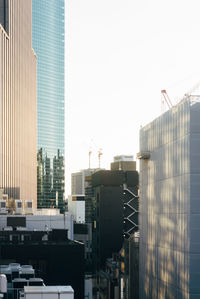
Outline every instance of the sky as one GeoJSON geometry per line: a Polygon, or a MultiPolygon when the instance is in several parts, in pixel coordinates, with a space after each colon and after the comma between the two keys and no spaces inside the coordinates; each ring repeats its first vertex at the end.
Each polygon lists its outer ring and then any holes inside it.
{"type": "Polygon", "coordinates": [[[89,167],[89,151],[92,150],[91,161],[91,167],[98,168],[98,150],[102,148],[101,167],[108,169],[115,155],[132,154],[135,158],[139,148],[139,128],[150,122],[162,112],[161,90],[166,89],[171,100],[174,105],[200,81],[200,0],[194,0],[75,0],[67,0],[66,5],[66,146],[66,194],[70,193],[70,174],[89,167]]]}

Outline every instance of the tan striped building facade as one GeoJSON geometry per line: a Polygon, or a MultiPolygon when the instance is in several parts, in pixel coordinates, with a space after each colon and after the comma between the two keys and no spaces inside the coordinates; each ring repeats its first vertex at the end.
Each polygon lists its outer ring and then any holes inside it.
{"type": "Polygon", "coordinates": [[[0,188],[4,188],[4,193],[8,194],[10,198],[33,201],[33,207],[36,208],[37,198],[37,185],[36,128],[36,56],[32,48],[32,0],[0,0],[0,96],[0,188]]]}

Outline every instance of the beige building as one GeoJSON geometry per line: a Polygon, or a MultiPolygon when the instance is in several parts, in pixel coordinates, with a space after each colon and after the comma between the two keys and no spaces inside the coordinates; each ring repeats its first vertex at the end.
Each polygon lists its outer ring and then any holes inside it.
{"type": "Polygon", "coordinates": [[[27,200],[33,200],[33,208],[36,208],[37,177],[36,162],[36,56],[32,48],[32,0],[0,0],[0,188],[3,188],[10,198],[20,199],[24,202],[27,200]]]}

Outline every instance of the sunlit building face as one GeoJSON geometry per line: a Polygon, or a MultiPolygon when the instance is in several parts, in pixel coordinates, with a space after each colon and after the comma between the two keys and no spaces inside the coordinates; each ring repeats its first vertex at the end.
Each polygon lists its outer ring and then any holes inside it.
{"type": "Polygon", "coordinates": [[[200,211],[200,199],[199,201],[200,187],[199,181],[200,173],[200,121],[200,105],[199,96],[190,96],[143,128],[140,133],[140,151],[139,155],[141,160],[140,167],[140,280],[140,299],[153,298],[193,298],[194,293],[196,298],[200,298],[199,272],[200,264],[199,253],[200,255],[200,219],[199,215],[200,211]]]}
{"type": "Polygon", "coordinates": [[[0,0],[0,188],[7,194],[9,199],[21,199],[24,205],[26,200],[33,200],[33,208],[36,208],[36,113],[36,56],[32,48],[32,4],[31,0],[22,0],[18,1],[8,0],[0,0]]]}
{"type": "Polygon", "coordinates": [[[37,56],[37,147],[38,151],[37,156],[37,195],[39,207],[57,207],[62,208],[64,196],[64,44],[64,0],[32,0],[32,38],[34,50],[37,56]]]}

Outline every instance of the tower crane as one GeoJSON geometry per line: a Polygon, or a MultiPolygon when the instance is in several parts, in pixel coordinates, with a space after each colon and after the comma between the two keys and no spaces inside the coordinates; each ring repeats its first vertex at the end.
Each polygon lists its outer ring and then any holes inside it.
{"type": "MultiPolygon", "coordinates": [[[[168,94],[166,90],[161,90],[162,100],[163,98],[162,104],[165,103],[166,103],[169,109],[173,107],[172,101],[170,99],[168,94]]],[[[180,98],[178,102],[182,101],[183,100],[187,97],[188,97],[196,90],[200,87],[200,81],[198,82],[189,90],[188,89],[188,93],[187,91],[182,98],[180,98]]]]}
{"type": "Polygon", "coordinates": [[[101,157],[103,154],[102,149],[100,149],[98,150],[98,154],[99,168],[100,168],[101,161],[101,157]]]}
{"type": "Polygon", "coordinates": [[[91,158],[92,150],[90,148],[88,155],[89,153],[89,170],[91,167],[91,158]]]}
{"type": "Polygon", "coordinates": [[[94,144],[90,146],[88,150],[89,166],[89,170],[91,167],[91,155],[97,152],[98,154],[98,166],[100,169],[101,165],[101,156],[103,155],[103,151],[102,148],[97,147],[97,146],[94,142],[92,138],[91,141],[94,144]]]}
{"type": "Polygon", "coordinates": [[[167,105],[169,109],[172,108],[173,105],[168,95],[166,90],[161,90],[162,97],[167,105]]]}

